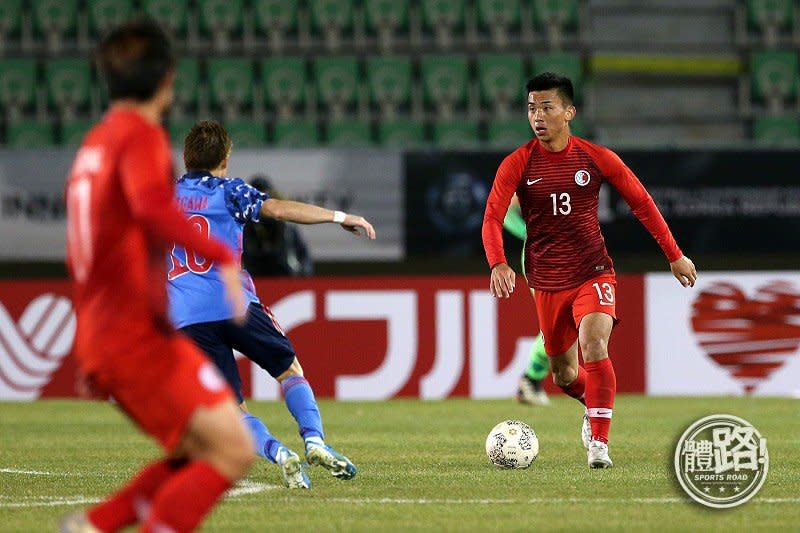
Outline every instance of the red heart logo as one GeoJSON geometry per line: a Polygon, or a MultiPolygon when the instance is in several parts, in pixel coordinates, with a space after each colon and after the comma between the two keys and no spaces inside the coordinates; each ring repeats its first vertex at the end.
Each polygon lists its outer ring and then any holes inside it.
{"type": "Polygon", "coordinates": [[[743,384],[745,392],[749,395],[764,380],[796,353],[800,342],[800,292],[788,281],[773,281],[758,287],[752,297],[748,297],[740,287],[730,282],[717,282],[699,293],[693,304],[692,313],[692,327],[696,334],[698,343],[708,356],[743,384]]]}

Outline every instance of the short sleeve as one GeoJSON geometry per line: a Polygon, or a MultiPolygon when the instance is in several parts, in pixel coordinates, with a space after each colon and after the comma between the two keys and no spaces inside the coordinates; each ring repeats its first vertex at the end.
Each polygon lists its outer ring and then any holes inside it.
{"type": "Polygon", "coordinates": [[[224,189],[226,206],[231,214],[239,223],[256,222],[260,221],[260,212],[263,202],[269,199],[269,195],[261,192],[249,185],[239,178],[225,180],[224,189]]]}

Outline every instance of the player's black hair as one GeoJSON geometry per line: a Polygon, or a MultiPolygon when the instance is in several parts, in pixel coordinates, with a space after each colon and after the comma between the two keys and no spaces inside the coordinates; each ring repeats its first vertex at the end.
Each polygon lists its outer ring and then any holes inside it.
{"type": "Polygon", "coordinates": [[[552,72],[545,72],[536,76],[528,81],[526,86],[528,94],[534,91],[542,91],[556,89],[566,105],[573,105],[574,97],[574,91],[572,82],[569,78],[552,72]]]}
{"type": "Polygon", "coordinates": [[[111,30],[102,40],[95,53],[95,62],[106,83],[110,100],[131,99],[141,102],[146,101],[153,97],[166,75],[174,69],[176,62],[170,38],[157,22],[147,17],[132,20],[111,30]]]}
{"type": "Polygon", "coordinates": [[[184,141],[184,162],[187,171],[210,171],[218,167],[224,159],[228,157],[232,148],[232,141],[228,133],[221,124],[213,120],[204,120],[195,124],[187,135],[184,141]]]}

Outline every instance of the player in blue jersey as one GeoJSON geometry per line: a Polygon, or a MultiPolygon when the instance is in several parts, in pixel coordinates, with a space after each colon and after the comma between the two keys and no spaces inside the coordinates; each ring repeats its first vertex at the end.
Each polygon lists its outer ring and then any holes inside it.
{"type": "MultiPolygon", "coordinates": [[[[306,458],[309,464],[322,466],[338,479],[353,479],[357,470],[350,460],[325,443],[321,417],[312,389],[306,380],[291,343],[283,332],[269,309],[259,302],[250,274],[242,270],[242,282],[249,305],[246,323],[242,326],[229,321],[235,315],[225,300],[222,283],[216,265],[176,245],[168,255],[168,287],[171,317],[176,327],[187,335],[214,360],[238,396],[244,419],[254,438],[257,453],[281,466],[285,485],[291,488],[310,488],[310,481],[297,454],[285,446],[269,432],[265,424],[247,411],[242,394],[240,377],[232,349],[240,351],[264,369],[280,383],[287,407],[296,420],[305,445],[306,458]]],[[[339,223],[345,230],[374,239],[376,234],[370,223],[361,217],[300,202],[273,199],[237,178],[226,178],[232,142],[224,128],[215,121],[202,121],[193,126],[184,142],[184,161],[187,172],[176,184],[176,199],[198,232],[228,243],[240,259],[244,225],[265,216],[302,224],[339,223]]]]}

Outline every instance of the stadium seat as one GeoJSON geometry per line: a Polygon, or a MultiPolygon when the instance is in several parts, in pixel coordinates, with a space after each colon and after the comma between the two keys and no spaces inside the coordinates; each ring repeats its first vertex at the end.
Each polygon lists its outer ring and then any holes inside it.
{"type": "Polygon", "coordinates": [[[230,44],[230,34],[239,34],[242,24],[243,0],[197,0],[200,13],[201,32],[213,35],[214,48],[221,52],[227,51],[230,44]]]}
{"type": "Polygon", "coordinates": [[[534,75],[549,71],[568,77],[572,80],[574,89],[576,102],[580,102],[582,98],[583,73],[580,55],[573,53],[559,53],[543,53],[534,55],[533,59],[534,75]]]}
{"type": "Polygon", "coordinates": [[[290,118],[294,113],[294,109],[304,101],[306,86],[306,73],[304,59],[297,57],[275,57],[263,60],[261,68],[265,102],[275,107],[280,118],[290,118]]]}
{"type": "Polygon", "coordinates": [[[197,121],[193,119],[170,119],[168,129],[170,140],[172,147],[178,150],[183,150],[184,142],[186,136],[197,121]]]}
{"type": "Polygon", "coordinates": [[[20,120],[10,122],[7,127],[7,146],[14,148],[42,148],[54,145],[54,138],[52,128],[49,123],[38,120],[20,120]]]}
{"type": "Polygon", "coordinates": [[[452,47],[453,43],[453,33],[463,28],[465,15],[465,0],[421,0],[424,26],[429,30],[435,32],[438,46],[443,49],[448,49],[452,47]]]}
{"type": "Polygon", "coordinates": [[[75,147],[80,145],[86,134],[95,122],[91,119],[75,119],[75,120],[62,121],[61,132],[61,145],[69,147],[75,147]]]}
{"type": "Polygon", "coordinates": [[[422,123],[418,121],[410,119],[397,119],[395,120],[381,121],[379,124],[379,140],[381,145],[387,147],[412,147],[424,144],[424,128],[422,123]]]}
{"type": "Polygon", "coordinates": [[[412,72],[410,58],[406,56],[391,56],[387,57],[374,57],[366,59],[366,69],[372,103],[380,107],[384,117],[393,117],[399,106],[406,105],[410,101],[412,72]]]}
{"type": "Polygon", "coordinates": [[[60,58],[48,61],[45,66],[45,74],[50,104],[60,110],[60,114],[68,119],[74,117],[76,110],[84,107],[88,104],[90,88],[90,65],[88,60],[83,58],[60,58]]]}
{"type": "Polygon", "coordinates": [[[434,126],[434,138],[436,145],[440,148],[451,149],[455,148],[459,149],[472,148],[478,146],[478,126],[476,122],[468,120],[454,120],[450,121],[437,122],[434,126]]]}
{"type": "Polygon", "coordinates": [[[276,122],[274,128],[274,144],[277,146],[293,148],[311,147],[318,145],[318,130],[317,126],[313,121],[305,120],[286,120],[276,122]]]}
{"type": "Polygon", "coordinates": [[[101,36],[106,33],[109,29],[120,24],[129,18],[133,8],[131,0],[87,0],[87,6],[89,14],[89,22],[92,33],[96,36],[101,36]]]}
{"type": "Polygon", "coordinates": [[[482,29],[491,33],[493,43],[496,47],[501,48],[508,45],[509,34],[511,30],[519,26],[521,17],[521,5],[520,0],[478,0],[477,4],[479,25],[482,29]]]}
{"type": "Polygon", "coordinates": [[[756,30],[762,33],[764,42],[767,46],[774,47],[778,45],[778,39],[780,34],[790,29],[793,21],[793,11],[792,0],[747,0],[746,3],[748,26],[752,29],[756,30]]]}
{"type": "Polygon", "coordinates": [[[755,139],[759,144],[780,145],[797,145],[800,141],[800,121],[795,117],[786,116],[782,117],[764,117],[756,119],[754,123],[754,135],[755,139]]]}
{"type": "Polygon", "coordinates": [[[31,0],[31,9],[33,17],[33,26],[37,34],[46,38],[48,43],[48,47],[51,52],[58,52],[61,48],[61,42],[65,36],[71,35],[75,32],[77,16],[77,0],[31,0]]]}
{"type": "Polygon", "coordinates": [[[362,147],[372,145],[369,123],[361,120],[347,119],[328,122],[327,131],[327,144],[331,146],[340,147],[362,147]]]}
{"type": "Polygon", "coordinates": [[[2,53],[7,41],[9,41],[12,36],[16,36],[20,31],[21,25],[21,14],[22,0],[5,0],[0,2],[0,53],[2,53]]]}
{"type": "Polygon", "coordinates": [[[143,5],[144,11],[169,29],[172,34],[179,37],[185,36],[186,32],[187,22],[188,0],[144,0],[143,5]]]}
{"type": "Polygon", "coordinates": [[[366,22],[367,28],[374,33],[378,35],[380,47],[383,53],[388,53],[392,48],[395,34],[400,30],[407,27],[409,15],[409,0],[365,0],[366,22]]]}
{"type": "Polygon", "coordinates": [[[174,89],[174,106],[181,112],[196,105],[198,97],[198,88],[200,84],[199,67],[199,61],[195,58],[182,58],[177,61],[175,84],[174,89]]]}
{"type": "Polygon", "coordinates": [[[233,141],[234,148],[248,148],[263,147],[266,143],[266,131],[265,124],[261,121],[246,119],[238,119],[224,122],[224,126],[233,141]]]}
{"type": "Polygon", "coordinates": [[[297,27],[298,13],[297,2],[294,0],[253,0],[256,28],[270,39],[271,48],[273,52],[280,52],[284,46],[284,40],[285,34],[291,32],[297,27]]]}
{"type": "Polygon", "coordinates": [[[488,141],[490,146],[510,150],[520,146],[530,141],[533,137],[533,132],[527,120],[520,114],[519,118],[504,120],[491,120],[488,124],[488,141]]]}
{"type": "Polygon", "coordinates": [[[557,49],[561,47],[564,31],[573,30],[577,28],[578,16],[578,0],[533,0],[533,6],[534,24],[541,31],[546,33],[548,41],[551,47],[557,49]]]}
{"type": "Polygon", "coordinates": [[[765,102],[771,112],[780,112],[787,103],[794,100],[797,94],[798,72],[798,58],[796,52],[784,51],[765,51],[753,53],[751,57],[751,78],[753,95],[756,100],[765,102]]]}
{"type": "Polygon", "coordinates": [[[0,105],[10,117],[16,118],[35,101],[36,79],[36,65],[34,59],[13,58],[15,59],[0,59],[0,105]]]}
{"type": "Polygon", "coordinates": [[[437,108],[437,112],[440,118],[449,118],[452,114],[454,108],[464,103],[467,92],[467,58],[463,55],[438,55],[425,57],[421,61],[422,82],[425,90],[426,100],[437,108]]]}
{"type": "Polygon", "coordinates": [[[353,25],[353,0],[310,0],[309,5],[311,12],[312,25],[316,31],[322,33],[325,37],[325,42],[328,49],[333,51],[340,50],[342,35],[352,29],[353,25]]]}
{"type": "Polygon", "coordinates": [[[485,105],[492,107],[496,116],[507,117],[512,106],[520,110],[525,94],[522,59],[517,54],[483,54],[478,56],[477,63],[479,80],[482,100],[485,105]]]}
{"type": "Polygon", "coordinates": [[[334,118],[340,118],[344,113],[345,108],[355,102],[358,83],[358,67],[355,57],[349,56],[319,57],[315,62],[314,68],[320,101],[331,108],[331,113],[334,118]]]}
{"type": "Polygon", "coordinates": [[[211,100],[213,104],[223,109],[226,119],[235,119],[240,109],[251,105],[252,101],[253,69],[251,60],[247,58],[236,57],[209,59],[208,64],[208,83],[210,88],[211,100]]]}

